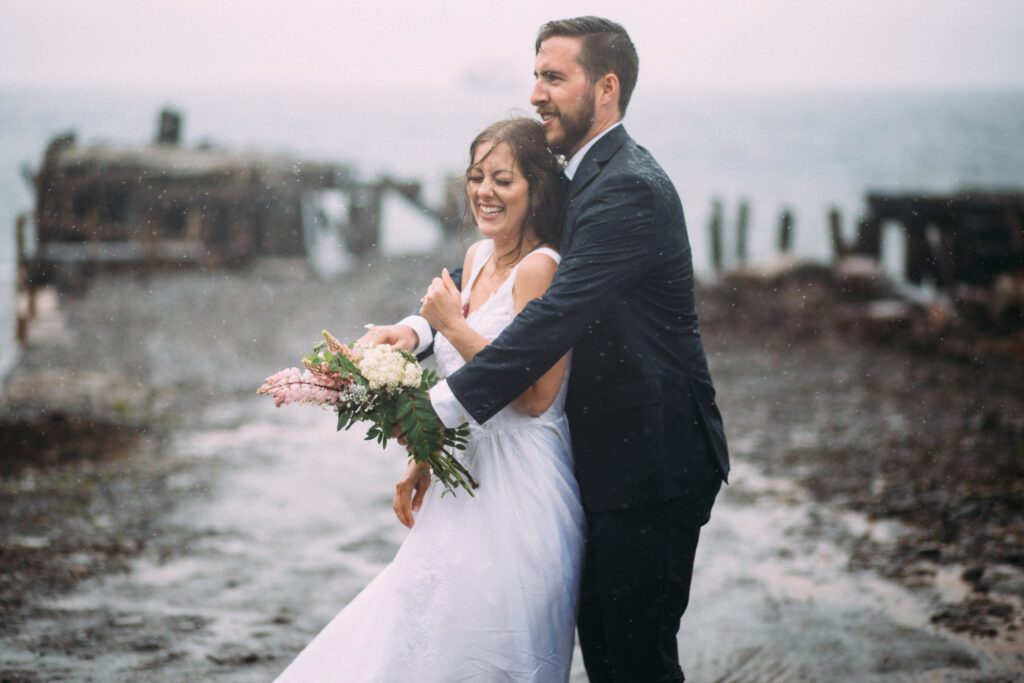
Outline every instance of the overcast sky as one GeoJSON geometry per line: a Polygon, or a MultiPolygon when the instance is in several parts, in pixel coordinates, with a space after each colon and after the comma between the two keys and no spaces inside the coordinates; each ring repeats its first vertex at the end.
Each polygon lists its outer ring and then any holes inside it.
{"type": "Polygon", "coordinates": [[[777,87],[831,86],[844,87],[1024,87],[1024,0],[717,0],[661,2],[514,0],[495,2],[361,0],[0,0],[0,85],[162,86],[321,87],[335,88],[452,87],[468,81],[508,88],[529,81],[536,28],[545,20],[587,13],[605,15],[625,25],[641,56],[641,82],[648,86],[777,87]]]}

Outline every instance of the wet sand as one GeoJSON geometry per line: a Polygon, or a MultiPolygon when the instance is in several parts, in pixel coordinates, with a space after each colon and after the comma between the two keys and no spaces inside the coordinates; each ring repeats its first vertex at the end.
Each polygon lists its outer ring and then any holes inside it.
{"type": "MultiPolygon", "coordinates": [[[[131,427],[131,438],[116,454],[83,447],[57,464],[21,467],[0,476],[4,571],[1,587],[0,681],[269,680],[390,559],[404,535],[388,504],[394,480],[404,466],[400,451],[381,453],[355,433],[335,434],[330,413],[300,408],[278,410],[251,394],[263,376],[298,359],[325,325],[344,338],[356,336],[364,322],[398,319],[445,258],[408,259],[362,268],[328,284],[308,279],[300,262],[266,263],[252,273],[162,276],[144,280],[104,280],[48,320],[12,381],[2,414],[23,419],[35,412],[32,388],[46,382],[48,397],[63,395],[66,413],[131,427]]],[[[700,545],[693,599],[680,634],[684,665],[691,680],[739,681],[965,681],[1012,680],[1024,666],[1018,634],[1021,623],[1022,436],[1018,370],[1012,362],[971,363],[898,345],[866,343],[848,321],[856,318],[821,279],[798,278],[768,286],[723,282],[700,296],[705,337],[736,464],[731,485],[723,491],[700,545]]],[[[573,680],[586,680],[578,661],[573,680]]]]}

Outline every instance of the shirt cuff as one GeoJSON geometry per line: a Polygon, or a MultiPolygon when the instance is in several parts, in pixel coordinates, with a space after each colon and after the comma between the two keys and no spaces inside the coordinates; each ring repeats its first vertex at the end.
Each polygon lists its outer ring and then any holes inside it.
{"type": "Polygon", "coordinates": [[[432,331],[428,322],[422,316],[414,315],[403,319],[398,324],[412,328],[418,337],[417,345],[413,352],[416,355],[423,354],[433,341],[432,331]]]}
{"type": "Polygon", "coordinates": [[[465,423],[477,424],[475,420],[469,415],[450,389],[446,381],[441,381],[429,390],[429,394],[432,406],[443,424],[449,428],[456,428],[465,423]]]}

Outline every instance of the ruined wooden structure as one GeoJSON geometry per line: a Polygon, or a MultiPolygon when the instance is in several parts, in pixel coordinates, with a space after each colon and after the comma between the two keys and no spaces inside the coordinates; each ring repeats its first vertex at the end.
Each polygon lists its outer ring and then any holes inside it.
{"type": "MultiPolygon", "coordinates": [[[[837,254],[853,253],[880,258],[883,224],[894,223],[901,227],[905,235],[905,276],[908,283],[919,284],[929,281],[942,288],[956,284],[991,287],[1000,275],[1024,276],[1024,192],[1001,192],[965,190],[954,194],[928,194],[871,192],[867,196],[867,214],[861,219],[856,242],[850,245],[844,243],[836,226],[832,228],[837,254]]],[[[833,224],[838,225],[838,217],[832,217],[833,224]]]]}
{"type": "MultiPolygon", "coordinates": [[[[852,241],[843,236],[842,217],[837,207],[829,208],[827,223],[836,260],[853,255],[866,257],[877,264],[881,260],[883,228],[895,226],[904,236],[904,277],[906,282],[917,285],[929,282],[940,288],[963,286],[985,289],[1008,279],[1024,284],[1024,191],[965,190],[950,194],[868,192],[866,196],[867,210],[859,222],[856,236],[852,241]]],[[[717,274],[723,268],[723,211],[721,199],[715,198],[709,225],[712,265],[717,274]]],[[[790,254],[797,217],[791,209],[783,208],[778,223],[777,247],[780,254],[790,254]]],[[[748,204],[742,200],[736,227],[737,265],[745,267],[748,224],[748,204]]]]}
{"type": "Polygon", "coordinates": [[[181,144],[182,118],[176,111],[161,111],[153,144],[139,146],[81,145],[73,133],[56,136],[47,147],[40,169],[32,176],[36,193],[34,249],[19,250],[19,260],[30,286],[104,270],[194,266],[212,267],[243,266],[259,256],[304,256],[311,247],[310,231],[323,231],[327,221],[316,200],[325,193],[337,193],[347,215],[329,222],[339,244],[351,254],[373,253],[380,241],[381,199],[386,192],[396,192],[439,223],[439,230],[457,221],[445,211],[426,206],[421,199],[419,183],[382,179],[361,182],[348,165],[305,160],[283,155],[231,152],[205,145],[187,148],[181,144]]]}

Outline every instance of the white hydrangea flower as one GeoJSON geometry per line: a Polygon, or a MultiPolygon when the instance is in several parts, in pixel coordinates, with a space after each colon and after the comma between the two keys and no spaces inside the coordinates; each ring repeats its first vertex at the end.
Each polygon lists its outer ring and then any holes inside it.
{"type": "Polygon", "coordinates": [[[365,350],[362,357],[358,362],[358,367],[363,376],[367,379],[371,390],[378,390],[383,389],[392,390],[396,389],[402,384],[407,363],[404,357],[390,346],[385,344],[381,344],[365,350]]]}
{"type": "Polygon", "coordinates": [[[420,385],[422,378],[422,369],[416,364],[407,362],[403,374],[402,381],[402,385],[406,387],[414,388],[420,385]]]}

